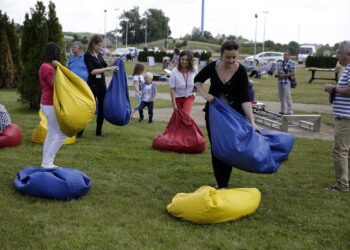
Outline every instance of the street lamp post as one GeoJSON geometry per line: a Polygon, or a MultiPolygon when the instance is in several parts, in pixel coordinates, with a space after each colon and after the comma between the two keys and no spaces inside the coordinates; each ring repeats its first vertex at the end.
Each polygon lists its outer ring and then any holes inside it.
{"type": "Polygon", "coordinates": [[[147,15],[145,21],[146,21],[145,30],[145,48],[147,48],[147,15]]]}
{"type": "Polygon", "coordinates": [[[104,48],[106,48],[106,16],[107,10],[104,10],[104,48]]]}
{"type": "Polygon", "coordinates": [[[264,53],[265,45],[265,34],[266,20],[266,15],[270,12],[268,11],[263,11],[264,15],[265,14],[264,22],[264,26],[263,41],[263,51],[264,53]]]}
{"type": "Polygon", "coordinates": [[[257,22],[258,14],[255,14],[256,24],[255,31],[255,35],[254,50],[254,59],[255,61],[256,50],[256,46],[257,32],[257,22]]]}
{"type": "MultiPolygon", "coordinates": [[[[118,29],[118,15],[116,14],[116,30],[115,34],[116,38],[116,49],[118,45],[117,33],[118,33],[117,27],[118,29]]],[[[117,14],[117,12],[119,9],[114,8],[114,9],[116,12],[117,14]]]]}
{"type": "Polygon", "coordinates": [[[126,47],[127,49],[128,36],[128,32],[129,20],[127,20],[126,23],[126,47]]]}

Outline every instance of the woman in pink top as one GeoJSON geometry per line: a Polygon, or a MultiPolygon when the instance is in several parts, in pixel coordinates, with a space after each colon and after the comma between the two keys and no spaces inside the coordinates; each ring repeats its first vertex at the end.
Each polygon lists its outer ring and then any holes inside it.
{"type": "Polygon", "coordinates": [[[40,106],[46,117],[47,121],[47,135],[44,143],[43,150],[43,158],[42,162],[41,167],[46,168],[53,168],[58,167],[53,164],[56,154],[62,145],[66,138],[66,136],[61,131],[59,125],[57,121],[55,112],[53,104],[53,98],[54,82],[56,70],[56,65],[54,62],[55,60],[59,61],[61,51],[57,44],[51,42],[46,45],[43,52],[42,63],[39,70],[39,78],[42,92],[40,106]]]}

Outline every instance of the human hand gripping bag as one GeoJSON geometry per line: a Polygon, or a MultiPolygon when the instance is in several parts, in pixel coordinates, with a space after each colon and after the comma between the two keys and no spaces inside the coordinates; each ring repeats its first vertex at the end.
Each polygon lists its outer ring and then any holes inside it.
{"type": "Polygon", "coordinates": [[[114,65],[119,67],[118,71],[113,73],[113,76],[106,93],[104,100],[104,116],[106,120],[115,125],[122,126],[126,125],[129,123],[131,111],[131,107],[129,97],[127,81],[126,73],[124,65],[122,59],[117,59],[114,65]]]}
{"type": "Polygon", "coordinates": [[[71,71],[60,64],[60,63],[56,61],[57,67],[54,85],[54,106],[58,123],[62,132],[69,137],[72,137],[85,128],[90,122],[94,114],[96,107],[94,96],[87,83],[71,71]]]}
{"type": "MultiPolygon", "coordinates": [[[[32,137],[32,142],[42,144],[44,143],[47,135],[47,120],[45,115],[41,109],[39,111],[40,120],[41,118],[39,125],[33,130],[32,137]]],[[[64,144],[72,144],[76,142],[76,136],[71,136],[73,137],[68,137],[64,142],[64,144]]]]}
{"type": "Polygon", "coordinates": [[[262,135],[253,130],[252,125],[241,115],[228,105],[216,97],[213,102],[209,104],[209,120],[211,137],[212,153],[219,159],[227,164],[247,172],[258,173],[275,173],[281,165],[281,161],[286,160],[293,147],[295,139],[294,135],[282,132],[277,132],[264,130],[262,135]]]}
{"type": "Polygon", "coordinates": [[[224,222],[235,220],[247,215],[254,213],[259,206],[261,199],[261,194],[259,190],[255,188],[241,188],[216,190],[215,188],[208,186],[202,186],[192,193],[179,193],[174,196],[171,203],[167,205],[167,211],[174,216],[185,220],[200,224],[208,224],[224,222]]]}
{"type": "Polygon", "coordinates": [[[193,119],[187,114],[181,110],[174,110],[171,118],[165,130],[165,132],[155,137],[153,141],[152,147],[158,150],[166,152],[185,153],[193,154],[198,153],[202,153],[205,149],[205,138],[202,132],[193,119]]]}

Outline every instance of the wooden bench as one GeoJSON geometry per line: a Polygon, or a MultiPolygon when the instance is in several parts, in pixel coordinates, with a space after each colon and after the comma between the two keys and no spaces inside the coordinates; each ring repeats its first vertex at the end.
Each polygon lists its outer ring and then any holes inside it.
{"type": "Polygon", "coordinates": [[[335,69],[325,69],[310,67],[311,68],[307,68],[306,70],[311,72],[311,74],[312,74],[310,79],[308,83],[312,83],[312,81],[316,79],[319,80],[333,80],[337,82],[338,78],[338,72],[335,71],[335,69]],[[333,72],[335,73],[335,77],[333,78],[316,78],[315,75],[316,72],[333,72]]]}

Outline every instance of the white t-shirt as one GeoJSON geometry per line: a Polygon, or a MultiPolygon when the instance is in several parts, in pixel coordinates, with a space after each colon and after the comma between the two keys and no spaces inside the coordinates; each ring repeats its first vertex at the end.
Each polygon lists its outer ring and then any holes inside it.
{"type": "MultiPolygon", "coordinates": [[[[134,75],[133,78],[133,82],[136,81],[138,85],[138,90],[141,91],[142,87],[145,82],[143,75],[134,75]]],[[[135,91],[136,93],[136,90],[135,91]]]]}
{"type": "Polygon", "coordinates": [[[169,84],[170,88],[175,88],[175,96],[178,97],[188,97],[192,95],[196,95],[193,93],[194,83],[194,79],[197,73],[197,71],[188,72],[188,73],[184,74],[180,72],[177,68],[174,68],[170,75],[169,84]]]}
{"type": "Polygon", "coordinates": [[[156,89],[154,85],[152,88],[152,86],[154,83],[150,84],[144,84],[142,89],[142,93],[141,100],[146,102],[150,102],[153,96],[154,93],[155,95],[156,89]]]}

